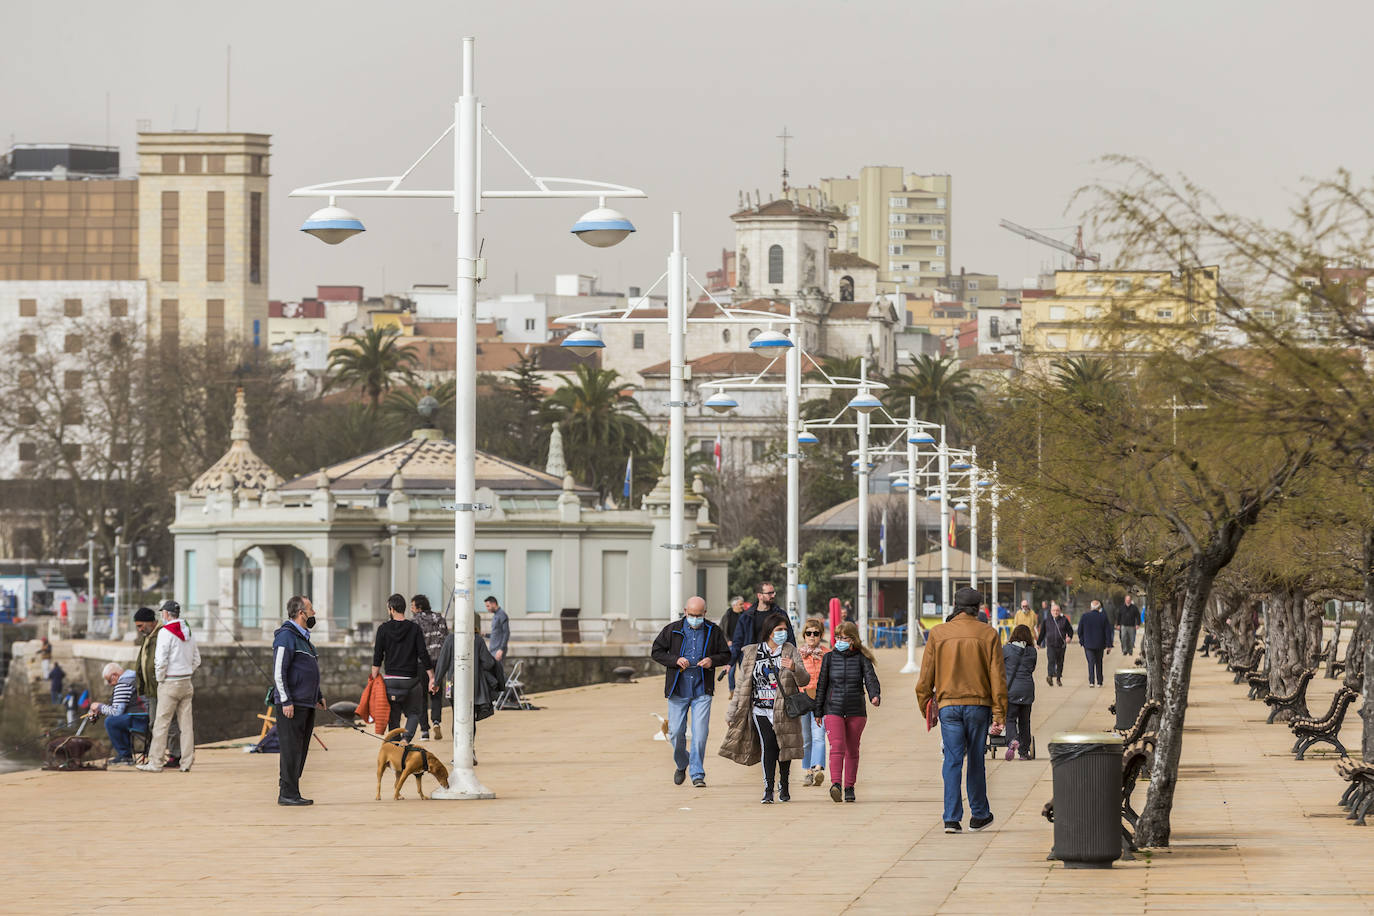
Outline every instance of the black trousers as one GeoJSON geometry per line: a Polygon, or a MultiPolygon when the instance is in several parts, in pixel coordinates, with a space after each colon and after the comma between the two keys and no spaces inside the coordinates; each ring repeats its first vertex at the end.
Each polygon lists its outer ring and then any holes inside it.
{"type": "MultiPolygon", "coordinates": [[[[420,718],[424,710],[423,695],[421,680],[417,678],[415,683],[406,693],[402,702],[391,702],[388,723],[388,731],[398,727],[403,713],[406,717],[406,729],[407,739],[413,738],[417,734],[420,718]]],[[[391,685],[388,685],[388,695],[390,699],[391,685]]]]}
{"type": "Polygon", "coordinates": [[[1104,649],[1085,648],[1084,649],[1087,660],[1089,683],[1101,685],[1103,681],[1103,663],[1104,649]]]}
{"type": "Polygon", "coordinates": [[[1047,663],[1047,677],[1062,677],[1066,646],[1060,646],[1046,645],[1047,663]]]}
{"type": "Polygon", "coordinates": [[[753,715],[753,720],[761,740],[762,764],[766,789],[773,790],[775,783],[775,773],[781,777],[781,785],[788,786],[791,760],[779,760],[780,749],[770,714],[767,716],[753,715]]]}
{"type": "Polygon", "coordinates": [[[316,711],[314,706],[295,704],[293,716],[289,718],[285,716],[280,705],[275,708],[276,722],[280,746],[279,765],[279,797],[289,799],[300,798],[299,781],[305,765],[314,726],[316,711]]]}
{"type": "Polygon", "coordinates": [[[428,695],[426,701],[422,703],[420,731],[428,732],[432,724],[437,725],[441,724],[444,699],[440,693],[428,695]]]}
{"type": "Polygon", "coordinates": [[[1029,751],[1031,711],[1031,703],[1009,703],[1007,714],[1007,735],[1008,741],[1019,741],[1019,754],[1022,758],[1026,757],[1029,751]]]}

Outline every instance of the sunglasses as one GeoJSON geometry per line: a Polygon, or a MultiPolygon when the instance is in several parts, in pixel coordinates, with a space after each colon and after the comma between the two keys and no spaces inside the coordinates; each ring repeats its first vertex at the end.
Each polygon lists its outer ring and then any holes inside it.
{"type": "Polygon", "coordinates": [[[804,632],[804,636],[816,636],[818,637],[822,635],[820,631],[813,630],[809,630],[804,632]]]}

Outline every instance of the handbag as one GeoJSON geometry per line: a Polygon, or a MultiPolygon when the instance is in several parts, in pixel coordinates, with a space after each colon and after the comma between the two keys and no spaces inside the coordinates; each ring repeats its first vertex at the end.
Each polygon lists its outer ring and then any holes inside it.
{"type": "Polygon", "coordinates": [[[786,715],[790,718],[799,718],[815,711],[813,698],[803,691],[784,697],[784,708],[786,715]]]}

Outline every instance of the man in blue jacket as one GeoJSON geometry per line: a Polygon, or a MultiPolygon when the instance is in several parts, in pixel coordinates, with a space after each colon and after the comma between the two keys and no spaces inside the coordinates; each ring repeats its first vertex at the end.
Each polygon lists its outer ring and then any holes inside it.
{"type": "Polygon", "coordinates": [[[652,658],[666,668],[665,691],[669,709],[668,736],[674,755],[674,783],[681,786],[690,771],[692,785],[705,788],[704,758],[715,679],[711,669],[730,664],[731,651],[720,628],[705,618],[706,601],[695,595],[686,602],[683,617],[664,628],[655,639],[651,651],[652,658]],[[689,755],[686,739],[686,729],[690,711],[692,741],[689,755]]]}
{"type": "MultiPolygon", "coordinates": [[[[732,662],[738,663],[746,646],[761,643],[769,636],[759,631],[764,621],[774,613],[780,613],[787,617],[787,610],[777,603],[776,588],[771,582],[762,582],[757,592],[758,600],[753,609],[746,611],[739,615],[730,648],[732,662]]],[[[794,630],[789,618],[787,625],[788,642],[797,645],[794,630]]]]}
{"type": "Polygon", "coordinates": [[[316,708],[324,708],[317,653],[308,633],[316,621],[309,598],[294,595],[287,603],[287,620],[274,633],[272,668],[273,674],[272,702],[276,708],[276,724],[280,744],[278,805],[287,806],[309,806],[314,800],[301,797],[299,786],[313,732],[316,708]]]}
{"type": "Polygon", "coordinates": [[[1089,611],[1083,614],[1078,624],[1078,638],[1084,649],[1087,662],[1090,687],[1101,687],[1103,683],[1103,653],[1110,653],[1113,643],[1113,627],[1102,608],[1101,602],[1095,599],[1091,602],[1089,611]]]}

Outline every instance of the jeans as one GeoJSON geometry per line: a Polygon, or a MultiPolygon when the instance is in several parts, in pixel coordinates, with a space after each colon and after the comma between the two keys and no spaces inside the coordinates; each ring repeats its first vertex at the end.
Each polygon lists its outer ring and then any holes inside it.
{"type": "Polygon", "coordinates": [[[1122,653],[1127,656],[1131,656],[1134,652],[1136,637],[1136,626],[1120,626],[1120,640],[1122,653]]]}
{"type": "Polygon", "coordinates": [[[1031,733],[1030,727],[1031,709],[1031,703],[1012,703],[1008,702],[1007,733],[1008,742],[1015,741],[1019,742],[1019,754],[1022,758],[1026,758],[1029,752],[1031,733]]]}
{"type": "Polygon", "coordinates": [[[709,728],[709,721],[712,699],[709,693],[690,699],[673,696],[668,698],[669,741],[672,745],[675,768],[679,770],[688,770],[691,779],[704,778],[704,758],[709,728]],[[689,752],[687,738],[687,723],[689,710],[691,715],[691,744],[689,752]]]}
{"type": "Polygon", "coordinates": [[[1103,681],[1103,663],[1104,649],[1085,648],[1084,650],[1087,661],[1089,683],[1101,685],[1103,681]]]}
{"type": "Polygon", "coordinates": [[[141,713],[126,713],[106,717],[104,725],[116,757],[122,759],[132,758],[132,743],[131,732],[146,732],[148,728],[148,716],[141,713]]]}
{"type": "Polygon", "coordinates": [[[825,725],[830,744],[831,770],[831,784],[841,784],[846,788],[852,788],[856,785],[860,738],[866,724],[867,716],[847,716],[827,715],[825,725]]]}
{"type": "Polygon", "coordinates": [[[817,715],[805,715],[802,724],[804,744],[803,767],[808,770],[814,767],[824,767],[826,759],[826,731],[822,716],[817,715]]]}
{"type": "Polygon", "coordinates": [[[728,687],[732,695],[736,688],[736,675],[737,663],[733,661],[728,668],[728,687]]]}
{"type": "Polygon", "coordinates": [[[991,708],[986,706],[948,706],[938,710],[943,748],[944,822],[962,822],[963,810],[960,783],[964,762],[967,756],[967,791],[972,818],[985,819],[991,815],[986,789],[985,758],[986,737],[991,723],[991,708]]]}

